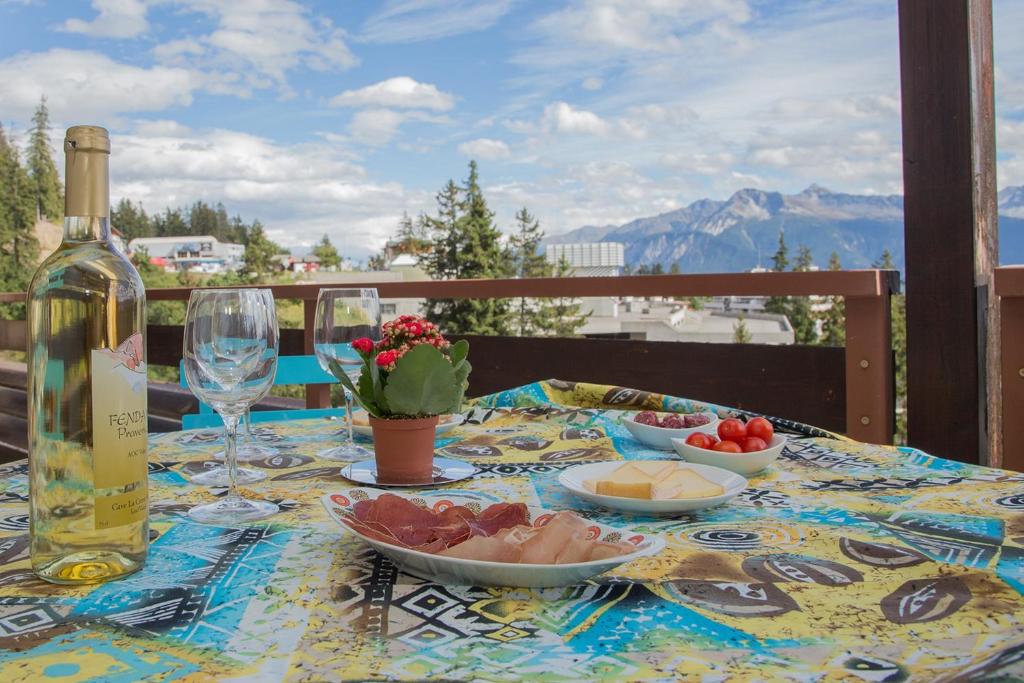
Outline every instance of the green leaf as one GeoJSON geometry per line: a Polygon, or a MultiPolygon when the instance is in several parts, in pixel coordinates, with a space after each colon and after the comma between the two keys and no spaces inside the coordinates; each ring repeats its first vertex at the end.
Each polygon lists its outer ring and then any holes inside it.
{"type": "Polygon", "coordinates": [[[458,410],[463,392],[453,367],[440,351],[429,344],[415,346],[397,361],[395,369],[388,375],[384,396],[392,414],[409,415],[435,415],[458,410]]]}
{"type": "Polygon", "coordinates": [[[332,359],[329,362],[330,371],[349,392],[357,403],[375,417],[381,417],[381,413],[380,409],[372,399],[372,392],[367,393],[363,392],[361,388],[364,384],[364,379],[366,375],[365,367],[361,374],[359,380],[360,389],[357,389],[344,371],[341,365],[332,359]]]}
{"type": "Polygon", "coordinates": [[[449,347],[449,355],[453,366],[456,366],[468,357],[469,345],[466,340],[460,340],[449,347]]]}

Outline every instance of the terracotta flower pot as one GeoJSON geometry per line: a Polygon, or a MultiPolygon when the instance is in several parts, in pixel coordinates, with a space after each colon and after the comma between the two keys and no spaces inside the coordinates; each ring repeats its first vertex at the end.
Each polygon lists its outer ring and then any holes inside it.
{"type": "Polygon", "coordinates": [[[427,484],[433,482],[433,469],[435,430],[439,420],[439,416],[411,419],[381,419],[370,416],[369,420],[373,433],[378,482],[384,483],[403,484],[420,483],[427,484]]]}

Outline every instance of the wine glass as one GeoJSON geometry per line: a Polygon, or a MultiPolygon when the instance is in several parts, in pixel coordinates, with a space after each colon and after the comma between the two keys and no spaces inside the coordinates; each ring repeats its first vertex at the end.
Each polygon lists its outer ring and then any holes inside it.
{"type": "Polygon", "coordinates": [[[190,390],[202,401],[210,405],[223,419],[226,430],[226,464],[229,488],[225,497],[217,501],[191,508],[188,515],[199,522],[230,525],[264,518],[278,512],[277,504],[243,498],[238,491],[236,445],[238,424],[245,410],[266,395],[272,385],[277,365],[278,331],[273,304],[259,290],[251,289],[192,290],[185,322],[183,349],[184,369],[190,390]]]}
{"type": "MultiPolygon", "coordinates": [[[[320,365],[326,372],[330,372],[330,360],[338,363],[352,382],[357,383],[364,363],[359,354],[351,345],[352,341],[365,336],[375,342],[381,338],[381,316],[377,290],[373,288],[356,289],[323,289],[319,292],[316,309],[314,339],[314,351],[320,365]]],[[[352,396],[346,388],[344,394],[346,407],[347,439],[342,445],[318,452],[319,457],[330,460],[349,461],[364,459],[372,455],[371,451],[355,443],[353,439],[352,396]]]]}

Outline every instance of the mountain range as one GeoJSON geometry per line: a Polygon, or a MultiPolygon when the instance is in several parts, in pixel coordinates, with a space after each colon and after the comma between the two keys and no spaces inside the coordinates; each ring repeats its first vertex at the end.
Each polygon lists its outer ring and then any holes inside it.
{"type": "MultiPolygon", "coordinates": [[[[815,264],[825,269],[832,251],[838,254],[843,268],[866,268],[888,249],[901,271],[904,264],[903,227],[903,198],[899,195],[858,195],[833,192],[814,184],[800,193],[791,195],[755,189],[741,189],[724,201],[702,199],[680,209],[618,225],[587,226],[546,239],[547,243],[620,242],[625,246],[625,262],[634,267],[659,263],[667,270],[676,262],[683,272],[741,272],[757,266],[771,267],[771,256],[777,251],[780,230],[784,232],[791,264],[800,245],[811,249],[815,264]]],[[[1006,188],[999,193],[1000,263],[1024,263],[1024,186],[1006,188]]]]}

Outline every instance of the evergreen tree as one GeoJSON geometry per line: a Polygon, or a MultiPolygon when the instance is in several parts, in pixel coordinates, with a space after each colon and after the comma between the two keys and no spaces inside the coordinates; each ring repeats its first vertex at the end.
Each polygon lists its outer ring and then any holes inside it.
{"type": "Polygon", "coordinates": [[[180,209],[171,210],[168,206],[165,210],[163,215],[154,214],[151,219],[154,234],[157,236],[182,236],[191,234],[190,229],[183,217],[180,209]]]}
{"type": "Polygon", "coordinates": [[[31,130],[27,158],[28,171],[34,183],[37,208],[36,213],[38,219],[44,217],[53,222],[60,222],[63,217],[63,189],[60,177],[55,164],[49,141],[49,117],[45,96],[41,100],[33,116],[33,126],[31,130]]]}
{"type": "Polygon", "coordinates": [[[681,268],[679,262],[675,260],[672,264],[669,271],[669,274],[681,274],[681,268]]]}
{"type": "Polygon", "coordinates": [[[271,273],[277,270],[276,262],[273,257],[280,252],[280,247],[267,237],[260,222],[256,219],[249,231],[248,238],[243,258],[247,271],[251,274],[261,275],[271,273]]]}
{"type": "MultiPolygon", "coordinates": [[[[805,296],[788,297],[786,308],[786,314],[794,330],[795,342],[799,344],[813,344],[817,342],[818,336],[817,326],[810,298],[805,296]]],[[[801,245],[798,250],[798,254],[794,264],[793,271],[799,272],[808,271],[813,264],[813,258],[809,247],[801,245]]]]}
{"type": "MultiPolygon", "coordinates": [[[[36,185],[21,164],[16,150],[0,126],[0,291],[25,291],[28,286],[38,254],[38,244],[34,230],[37,211],[36,185]]],[[[25,315],[24,303],[12,304],[0,304],[0,318],[23,319],[25,315]]]]}
{"type": "MultiPolygon", "coordinates": [[[[511,254],[501,245],[501,235],[493,220],[494,215],[488,207],[480,187],[476,162],[471,160],[465,188],[458,188],[451,179],[438,195],[438,216],[425,221],[434,237],[433,250],[424,260],[428,272],[436,279],[466,279],[506,277],[512,275],[511,254]]],[[[434,299],[426,301],[426,315],[448,333],[508,334],[513,324],[513,314],[506,299],[463,300],[434,299]]]]}
{"type": "Polygon", "coordinates": [[[739,344],[748,344],[752,342],[752,336],[747,327],[744,316],[740,315],[733,327],[734,333],[733,338],[733,342],[739,344]]]}
{"type": "MultiPolygon", "coordinates": [[[[538,336],[565,337],[576,336],[578,330],[585,324],[591,313],[582,313],[581,308],[581,301],[572,297],[541,298],[537,317],[540,322],[538,326],[538,336]]],[[[572,275],[572,268],[564,256],[554,267],[553,277],[568,277],[572,275]]]]}
{"type": "MultiPolygon", "coordinates": [[[[784,272],[788,266],[788,250],[784,236],[784,230],[780,228],[779,237],[779,242],[777,250],[772,258],[773,266],[772,270],[776,272],[784,272]]],[[[765,311],[770,313],[781,314],[787,314],[787,297],[773,296],[768,299],[765,306],[765,311]]]]}
{"type": "MultiPolygon", "coordinates": [[[[830,307],[820,315],[822,326],[822,335],[819,343],[828,346],[843,346],[845,342],[845,309],[843,297],[839,296],[829,297],[830,307]]],[[[829,271],[838,271],[842,269],[838,253],[833,251],[830,257],[829,266],[829,271]]]]}
{"type": "Polygon", "coordinates": [[[882,255],[872,263],[872,268],[888,270],[895,270],[896,268],[890,252],[886,247],[883,251],[882,255]]]}
{"type": "Polygon", "coordinates": [[[339,267],[341,263],[341,259],[336,249],[330,241],[325,233],[320,242],[313,248],[312,252],[320,261],[321,267],[326,268],[335,268],[339,267]]]}
{"type": "Polygon", "coordinates": [[[427,252],[431,245],[428,225],[426,217],[421,214],[414,222],[406,212],[398,224],[397,242],[394,246],[395,252],[399,254],[409,254],[415,256],[419,256],[427,252]]]}
{"type": "MultiPolygon", "coordinates": [[[[525,206],[515,215],[516,224],[515,231],[510,239],[510,246],[514,255],[516,267],[516,276],[520,278],[546,277],[551,275],[553,269],[543,254],[538,251],[544,235],[535,217],[530,214],[525,206]]],[[[537,301],[520,297],[514,304],[516,329],[519,336],[535,336],[545,323],[541,316],[540,305],[537,301]]]]}
{"type": "Polygon", "coordinates": [[[135,238],[152,236],[155,231],[148,215],[140,204],[136,204],[123,197],[111,211],[111,225],[119,230],[127,242],[135,238]]]}
{"type": "Polygon", "coordinates": [[[659,261],[653,265],[653,266],[650,272],[653,275],[660,275],[664,274],[664,270],[662,265],[659,261]]]}

